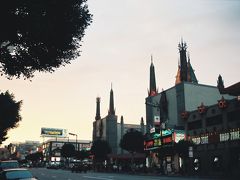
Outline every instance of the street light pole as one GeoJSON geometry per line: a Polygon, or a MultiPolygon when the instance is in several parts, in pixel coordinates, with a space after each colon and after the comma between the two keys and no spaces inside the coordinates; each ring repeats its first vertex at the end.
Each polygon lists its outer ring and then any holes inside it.
{"type": "Polygon", "coordinates": [[[78,135],[73,133],[69,133],[69,135],[77,136],[76,137],[76,151],[79,151],[79,147],[77,142],[78,136],[78,135]]]}

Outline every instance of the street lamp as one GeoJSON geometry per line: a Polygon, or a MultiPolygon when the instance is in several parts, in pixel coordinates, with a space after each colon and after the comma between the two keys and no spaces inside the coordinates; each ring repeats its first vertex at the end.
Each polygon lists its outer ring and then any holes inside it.
{"type": "Polygon", "coordinates": [[[76,151],[78,149],[79,152],[79,146],[77,144],[77,139],[78,135],[73,133],[69,133],[69,135],[76,136],[76,151]]]}

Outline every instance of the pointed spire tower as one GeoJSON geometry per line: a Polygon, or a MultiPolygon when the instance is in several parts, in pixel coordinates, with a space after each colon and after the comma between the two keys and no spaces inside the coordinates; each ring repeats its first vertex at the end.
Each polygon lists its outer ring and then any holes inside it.
{"type": "Polygon", "coordinates": [[[95,120],[100,120],[101,119],[100,112],[100,97],[97,97],[96,100],[96,113],[95,120]]]}
{"type": "Polygon", "coordinates": [[[182,82],[190,82],[198,84],[198,80],[197,79],[194,71],[190,62],[190,57],[188,53],[188,59],[186,55],[187,46],[185,42],[184,43],[182,39],[178,46],[179,47],[180,59],[180,64],[178,65],[178,69],[176,77],[175,85],[178,84],[182,82]]]}
{"type": "Polygon", "coordinates": [[[153,58],[151,54],[151,58],[150,73],[150,85],[148,93],[149,96],[155,96],[157,93],[156,84],[155,73],[155,69],[153,63],[153,58]]]}
{"type": "Polygon", "coordinates": [[[224,82],[222,77],[219,73],[217,84],[217,86],[220,91],[224,89],[224,82]]]}
{"type": "Polygon", "coordinates": [[[191,64],[190,61],[190,56],[188,52],[188,82],[190,82],[198,84],[198,81],[195,74],[194,69],[193,69],[191,64]]]}
{"type": "Polygon", "coordinates": [[[115,115],[114,103],[114,99],[112,87],[112,83],[111,85],[110,96],[110,101],[108,115],[115,115]]]}
{"type": "Polygon", "coordinates": [[[187,59],[186,54],[187,46],[185,42],[183,42],[182,38],[181,41],[178,46],[180,55],[180,73],[181,81],[184,82],[182,81],[187,81],[188,68],[187,67],[187,59]]]}

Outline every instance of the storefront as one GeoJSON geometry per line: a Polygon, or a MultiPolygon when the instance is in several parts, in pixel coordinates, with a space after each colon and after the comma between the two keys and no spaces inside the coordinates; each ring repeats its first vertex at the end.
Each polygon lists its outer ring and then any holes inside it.
{"type": "Polygon", "coordinates": [[[218,175],[220,176],[230,174],[238,173],[240,166],[240,128],[230,129],[225,131],[219,132],[209,133],[203,134],[200,136],[195,136],[191,137],[192,141],[196,144],[193,155],[193,167],[194,173],[201,174],[218,175]]]}
{"type": "Polygon", "coordinates": [[[144,150],[148,152],[147,163],[147,167],[153,168],[153,167],[157,168],[161,172],[165,174],[170,174],[178,172],[181,164],[181,160],[179,159],[179,155],[176,153],[175,148],[175,144],[180,140],[185,138],[184,132],[185,131],[181,130],[167,129],[169,130],[163,130],[159,132],[161,133],[155,133],[155,132],[149,135],[146,139],[144,143],[144,150]]]}

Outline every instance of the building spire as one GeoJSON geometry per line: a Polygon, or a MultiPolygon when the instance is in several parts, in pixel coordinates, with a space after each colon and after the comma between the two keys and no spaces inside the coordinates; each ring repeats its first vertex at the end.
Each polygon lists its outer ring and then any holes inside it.
{"type": "Polygon", "coordinates": [[[190,55],[188,52],[188,63],[187,61],[188,69],[188,82],[190,82],[198,84],[198,80],[197,79],[194,71],[190,62],[190,55]]]}
{"type": "Polygon", "coordinates": [[[155,96],[157,93],[156,84],[155,73],[155,69],[153,63],[153,58],[151,54],[151,58],[150,73],[150,83],[148,95],[151,96],[155,96]]]}
{"type": "Polygon", "coordinates": [[[187,81],[187,70],[188,72],[187,63],[187,59],[186,55],[187,45],[185,42],[184,43],[181,37],[181,41],[178,46],[180,55],[180,73],[181,81],[184,82],[182,81],[187,81]]]}
{"type": "Polygon", "coordinates": [[[108,115],[115,115],[114,103],[114,99],[112,87],[112,82],[111,84],[110,97],[110,101],[108,115]]]}
{"type": "Polygon", "coordinates": [[[96,113],[95,120],[100,120],[101,119],[100,112],[100,97],[97,97],[96,100],[96,113]]]}
{"type": "Polygon", "coordinates": [[[223,88],[224,90],[224,82],[221,75],[219,73],[217,84],[218,89],[222,90],[223,88]]]}

